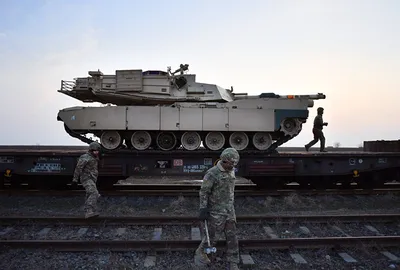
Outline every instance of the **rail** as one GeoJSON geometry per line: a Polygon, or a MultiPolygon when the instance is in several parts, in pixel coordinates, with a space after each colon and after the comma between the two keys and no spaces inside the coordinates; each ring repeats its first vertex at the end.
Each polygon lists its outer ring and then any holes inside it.
{"type": "MultiPolygon", "coordinates": [[[[17,216],[8,216],[6,217],[0,217],[0,224],[16,224],[19,226],[32,225],[32,223],[47,224],[78,225],[165,225],[189,225],[200,221],[198,217],[192,216],[127,216],[123,217],[103,216],[91,219],[87,219],[80,217],[63,216],[57,217],[17,216]]],[[[305,222],[312,223],[327,224],[333,221],[339,221],[342,223],[365,222],[375,222],[379,223],[390,222],[400,220],[400,213],[398,214],[351,214],[345,215],[341,214],[321,215],[255,215],[237,216],[236,218],[238,223],[250,224],[255,223],[257,224],[261,222],[272,223],[279,221],[280,223],[305,222]]]]}
{"type": "MultiPolygon", "coordinates": [[[[197,248],[199,244],[199,240],[93,240],[89,241],[85,240],[0,240],[0,246],[11,248],[24,249],[31,248],[52,248],[56,251],[98,251],[101,249],[106,249],[109,251],[185,251],[189,249],[193,250],[197,248]]],[[[400,236],[363,236],[361,237],[332,237],[310,238],[291,238],[269,239],[244,239],[238,241],[241,249],[257,250],[274,249],[286,249],[297,248],[310,249],[326,247],[354,247],[360,245],[364,247],[390,247],[397,246],[400,242],[400,236]]],[[[216,248],[223,248],[226,246],[225,241],[217,241],[216,248]]]]}

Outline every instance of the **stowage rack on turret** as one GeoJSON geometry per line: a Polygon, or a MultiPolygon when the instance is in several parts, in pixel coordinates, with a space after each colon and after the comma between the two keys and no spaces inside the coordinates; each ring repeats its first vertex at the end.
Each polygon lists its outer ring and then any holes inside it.
{"type": "Polygon", "coordinates": [[[100,138],[100,142],[106,150],[114,150],[124,147],[132,148],[137,150],[158,149],[168,151],[179,148],[191,151],[204,147],[210,150],[219,151],[226,147],[233,147],[240,151],[248,149],[270,152],[299,134],[309,115],[308,109],[314,106],[314,100],[325,99],[325,95],[321,93],[313,95],[277,95],[273,93],[264,93],[252,96],[245,93],[235,94],[232,89],[225,89],[215,84],[196,82],[196,74],[186,74],[189,65],[181,65],[174,73],[169,66],[167,71],[118,70],[114,75],[105,75],[100,71],[89,71],[90,77],[78,78],[73,81],[61,81],[61,88],[59,92],[84,102],[99,102],[108,105],[97,107],[73,107],[60,110],[56,119],[62,121],[68,134],[87,143],[93,142],[85,135],[92,134],[100,138]]]}

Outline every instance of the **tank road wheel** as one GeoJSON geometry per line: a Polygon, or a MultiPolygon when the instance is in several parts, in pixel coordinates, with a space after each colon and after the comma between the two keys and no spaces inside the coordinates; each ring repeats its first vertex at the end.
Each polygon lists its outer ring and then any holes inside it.
{"type": "Polygon", "coordinates": [[[270,134],[266,132],[259,132],[255,133],[252,139],[253,144],[257,150],[267,150],[272,144],[272,138],[270,134]]]}
{"type": "Polygon", "coordinates": [[[280,125],[281,129],[281,130],[285,135],[289,135],[291,137],[298,135],[302,128],[302,123],[296,118],[286,118],[284,119],[283,119],[280,125]]]}
{"type": "Polygon", "coordinates": [[[216,151],[220,150],[225,144],[225,139],[224,135],[220,132],[210,132],[206,135],[205,140],[205,146],[211,150],[216,151]]]}
{"type": "Polygon", "coordinates": [[[163,150],[166,151],[172,150],[176,145],[177,144],[177,140],[175,134],[172,132],[162,132],[157,135],[157,139],[156,142],[158,147],[163,150]]]}
{"type": "Polygon", "coordinates": [[[201,139],[200,135],[196,132],[186,132],[182,135],[181,139],[181,143],[183,147],[187,150],[195,150],[199,148],[201,144],[201,139]]]}
{"type": "Polygon", "coordinates": [[[103,147],[109,150],[113,150],[117,148],[121,145],[122,139],[121,135],[116,131],[106,131],[104,132],[103,132],[100,139],[101,139],[101,143],[103,147]]]}
{"type": "Polygon", "coordinates": [[[151,135],[146,131],[137,131],[132,134],[131,139],[130,141],[133,147],[138,150],[144,150],[148,148],[151,144],[151,135]]]}
{"type": "Polygon", "coordinates": [[[230,135],[229,140],[230,146],[234,148],[239,151],[242,150],[243,150],[247,147],[249,143],[249,139],[246,133],[242,132],[235,132],[230,135]]]}

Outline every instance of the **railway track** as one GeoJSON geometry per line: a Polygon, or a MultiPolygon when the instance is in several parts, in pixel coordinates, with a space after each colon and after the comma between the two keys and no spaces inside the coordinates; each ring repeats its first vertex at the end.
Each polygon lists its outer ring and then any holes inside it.
{"type": "MultiPolygon", "coordinates": [[[[116,251],[138,250],[143,251],[178,251],[194,249],[198,246],[200,239],[200,227],[195,227],[201,223],[196,217],[180,216],[170,217],[160,216],[152,217],[102,217],[88,220],[77,217],[1,217],[0,222],[2,229],[0,233],[0,246],[11,248],[28,248],[45,249],[50,248],[60,251],[93,251],[101,249],[116,251]]],[[[360,215],[341,215],[327,216],[323,215],[279,216],[275,215],[267,216],[237,216],[238,225],[239,243],[243,250],[309,248],[336,248],[353,247],[361,245],[365,247],[395,247],[400,246],[400,236],[396,233],[400,227],[400,214],[364,214],[360,215]],[[350,235],[351,227],[355,235],[350,235]]],[[[216,248],[222,248],[225,244],[225,240],[220,240],[216,248]]]]}
{"type": "MultiPolygon", "coordinates": [[[[201,221],[195,216],[126,216],[122,217],[106,216],[100,216],[96,218],[86,219],[81,217],[67,216],[50,217],[24,216],[8,216],[6,217],[0,217],[0,225],[14,225],[23,226],[35,224],[46,224],[55,225],[59,224],[66,225],[81,225],[81,226],[98,224],[96,225],[188,225],[201,221]]],[[[367,222],[376,222],[380,223],[389,222],[400,222],[400,214],[372,214],[356,214],[344,215],[340,214],[326,215],[256,215],[236,216],[238,224],[277,223],[298,223],[302,222],[326,224],[332,222],[348,223],[367,222]]]]}
{"type": "MultiPolygon", "coordinates": [[[[62,268],[87,264],[87,258],[94,258],[93,267],[104,268],[109,259],[108,267],[113,268],[130,267],[152,267],[156,269],[174,268],[179,269],[192,269],[193,252],[197,248],[201,238],[201,224],[197,218],[192,216],[103,217],[88,220],[83,218],[66,216],[54,217],[15,217],[0,217],[0,248],[7,250],[11,259],[18,255],[26,257],[26,249],[30,249],[29,255],[39,266],[54,267],[56,263],[62,268]],[[66,264],[65,259],[72,260],[66,264]]],[[[307,265],[321,269],[346,269],[355,265],[374,266],[370,269],[395,268],[400,259],[399,214],[368,214],[327,216],[323,215],[305,215],[293,216],[285,215],[237,216],[241,266],[264,270],[267,264],[271,268],[279,266],[285,269],[296,269],[301,265],[307,265]]],[[[223,238],[216,243],[217,253],[210,257],[213,262],[211,269],[221,269],[225,267],[222,261],[216,261],[217,257],[222,257],[226,246],[223,238]]]]}

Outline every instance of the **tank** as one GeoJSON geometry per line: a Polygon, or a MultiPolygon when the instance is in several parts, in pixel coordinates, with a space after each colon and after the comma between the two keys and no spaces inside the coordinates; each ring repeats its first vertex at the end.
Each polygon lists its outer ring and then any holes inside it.
{"type": "Polygon", "coordinates": [[[61,88],[57,91],[86,103],[98,102],[104,104],[96,107],[72,107],[63,109],[58,112],[57,121],[63,121],[66,133],[87,143],[94,141],[86,136],[92,134],[99,138],[104,149],[112,151],[122,148],[127,148],[143,151],[154,149],[169,151],[179,148],[190,152],[202,148],[217,152],[226,147],[233,147],[239,151],[252,150],[270,152],[298,135],[302,129],[302,124],[307,121],[309,113],[308,108],[314,107],[314,100],[327,98],[323,93],[304,95],[280,95],[273,93],[262,93],[258,95],[249,95],[245,93],[234,93],[233,88],[227,89],[215,84],[196,82],[196,74],[186,74],[189,65],[181,64],[179,69],[173,72],[169,66],[166,71],[152,70],[144,71],[140,69],[124,70],[116,70],[115,75],[105,75],[100,71],[89,71],[89,77],[78,78],[73,81],[61,81],[61,88]]]}

